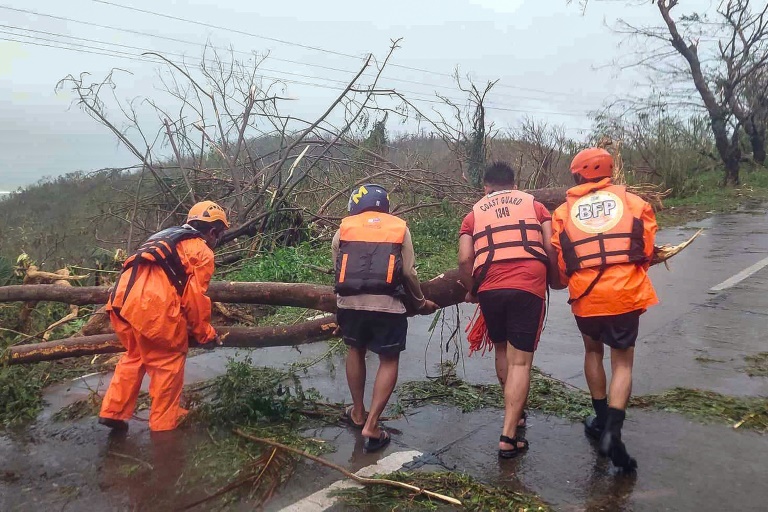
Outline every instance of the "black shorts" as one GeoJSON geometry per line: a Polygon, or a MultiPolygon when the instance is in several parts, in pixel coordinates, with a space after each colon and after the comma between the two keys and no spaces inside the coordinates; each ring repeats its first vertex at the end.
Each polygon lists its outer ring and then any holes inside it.
{"type": "Polygon", "coordinates": [[[345,309],[338,309],[337,314],[337,320],[342,332],[343,339],[346,345],[357,348],[365,348],[377,354],[390,355],[395,355],[405,350],[408,324],[407,315],[372,311],[345,309]]]}
{"type": "Polygon", "coordinates": [[[545,314],[545,306],[544,299],[526,291],[511,289],[480,291],[478,298],[481,310],[486,323],[490,339],[495,343],[501,343],[507,341],[516,349],[526,352],[534,352],[537,346],[542,327],[545,314]]]}
{"type": "Polygon", "coordinates": [[[639,326],[639,319],[642,312],[639,310],[617,315],[589,317],[575,317],[580,332],[597,341],[600,341],[610,347],[618,349],[626,349],[634,347],[638,336],[639,326]]]}

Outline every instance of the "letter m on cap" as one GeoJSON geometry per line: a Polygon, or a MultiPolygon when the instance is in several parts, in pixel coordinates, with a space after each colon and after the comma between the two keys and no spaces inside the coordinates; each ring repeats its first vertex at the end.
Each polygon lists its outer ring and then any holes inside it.
{"type": "Polygon", "coordinates": [[[363,186],[362,186],[358,189],[358,193],[353,194],[352,198],[355,204],[358,204],[360,200],[364,195],[368,193],[367,189],[363,186]]]}

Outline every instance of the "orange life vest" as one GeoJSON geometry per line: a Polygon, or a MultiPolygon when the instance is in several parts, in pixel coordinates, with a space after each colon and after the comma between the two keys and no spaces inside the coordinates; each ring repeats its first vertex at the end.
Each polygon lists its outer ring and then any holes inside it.
{"type": "Polygon", "coordinates": [[[473,236],[475,257],[473,272],[482,267],[486,267],[493,262],[518,259],[538,259],[547,263],[548,258],[543,246],[543,232],[535,210],[533,196],[518,190],[508,190],[493,193],[486,196],[474,205],[474,229],[473,236]]]}
{"type": "Polygon", "coordinates": [[[630,262],[643,263],[647,258],[644,251],[643,224],[641,220],[633,216],[627,204],[626,187],[618,185],[610,185],[606,187],[593,189],[587,194],[579,196],[567,194],[567,209],[568,213],[560,239],[567,275],[571,275],[579,269],[598,267],[605,268],[610,265],[630,262]]]}
{"type": "Polygon", "coordinates": [[[404,296],[402,280],[403,269],[402,254],[402,246],[407,228],[406,222],[392,215],[373,211],[368,211],[357,215],[347,217],[342,220],[340,231],[339,250],[336,265],[336,278],[335,291],[340,295],[375,294],[379,295],[404,296]]]}
{"type": "MultiPolygon", "coordinates": [[[[202,238],[201,233],[189,226],[179,226],[166,229],[153,235],[143,244],[124,262],[122,272],[132,271],[122,301],[123,303],[134,285],[139,264],[151,264],[159,266],[164,272],[171,284],[180,296],[183,294],[189,279],[187,272],[180,260],[176,247],[181,241],[194,238],[202,238]]],[[[116,285],[110,298],[110,303],[114,303],[117,286],[116,285]]],[[[112,304],[119,309],[122,304],[112,304]]]]}

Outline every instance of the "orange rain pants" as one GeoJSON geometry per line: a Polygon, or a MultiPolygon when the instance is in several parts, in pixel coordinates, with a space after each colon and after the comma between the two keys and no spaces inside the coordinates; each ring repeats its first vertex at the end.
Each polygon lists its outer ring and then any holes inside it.
{"type": "Polygon", "coordinates": [[[118,364],[102,404],[100,417],[126,421],[133,415],[145,372],[150,378],[149,393],[152,401],[150,412],[149,426],[152,431],[174,430],[187,412],[180,405],[189,333],[202,343],[212,340],[216,333],[210,324],[211,300],[205,295],[214,270],[213,253],[201,239],[190,239],[179,243],[176,250],[190,278],[181,298],[160,268],[149,264],[141,264],[129,289],[131,271],[124,272],[116,285],[116,289],[107,306],[113,328],[126,351],[118,364]]]}
{"type": "Polygon", "coordinates": [[[152,340],[144,337],[114,313],[110,311],[110,319],[119,339],[128,351],[122,357],[115,369],[114,375],[103,401],[100,416],[126,421],[132,417],[145,373],[150,377],[149,393],[152,400],[149,422],[151,431],[173,430],[188,412],[180,406],[180,399],[183,386],[186,351],[171,351],[154,345],[152,340]]]}

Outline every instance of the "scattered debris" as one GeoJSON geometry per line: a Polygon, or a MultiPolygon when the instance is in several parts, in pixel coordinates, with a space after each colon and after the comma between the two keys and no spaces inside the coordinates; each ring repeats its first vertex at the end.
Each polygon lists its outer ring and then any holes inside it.
{"type": "Polygon", "coordinates": [[[267,444],[277,449],[283,450],[303,457],[335,470],[341,473],[347,477],[361,484],[368,485],[382,485],[410,491],[417,495],[421,495],[451,504],[461,506],[462,502],[454,498],[435,492],[428,490],[422,486],[416,486],[400,481],[392,480],[384,478],[366,478],[354,474],[342,467],[313,455],[269,439],[255,437],[244,432],[236,428],[235,433],[240,436],[257,443],[267,444]]]}
{"type": "Polygon", "coordinates": [[[743,427],[761,432],[768,432],[768,400],[763,397],[744,397],[728,396],[713,392],[694,389],[676,388],[657,394],[633,397],[630,402],[631,407],[653,409],[679,413],[700,421],[716,421],[725,422],[743,427]]]}
{"type": "Polygon", "coordinates": [[[750,377],[768,377],[768,351],[756,354],[747,356],[744,358],[747,363],[746,372],[750,377]]]}
{"type": "MultiPolygon", "coordinates": [[[[463,510],[474,511],[513,511],[518,512],[551,511],[550,507],[537,496],[516,492],[508,487],[499,487],[483,484],[464,474],[453,472],[397,472],[380,477],[388,481],[407,482],[418,488],[429,488],[437,492],[449,494],[458,498],[463,504],[463,510]]],[[[424,494],[391,487],[379,486],[371,486],[360,489],[345,489],[332,493],[347,506],[359,510],[388,510],[401,512],[438,510],[437,503],[424,494]]]]}
{"type": "MultiPolygon", "coordinates": [[[[412,381],[404,383],[397,389],[400,403],[407,408],[427,404],[449,404],[460,408],[464,413],[487,407],[503,408],[504,404],[503,392],[498,384],[470,384],[458,378],[454,365],[443,365],[442,376],[426,381],[412,381]]],[[[529,408],[575,421],[579,421],[591,412],[591,404],[588,394],[568,384],[543,373],[535,366],[532,370],[531,385],[528,402],[529,408]]]]}

